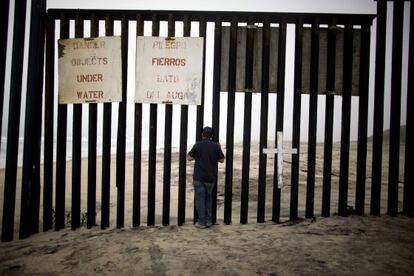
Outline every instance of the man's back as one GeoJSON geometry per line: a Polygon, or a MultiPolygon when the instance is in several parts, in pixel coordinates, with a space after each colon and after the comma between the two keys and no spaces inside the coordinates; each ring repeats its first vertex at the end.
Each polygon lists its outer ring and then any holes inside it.
{"type": "Polygon", "coordinates": [[[208,139],[203,139],[195,144],[189,153],[189,156],[193,158],[195,161],[193,179],[198,181],[211,183],[215,182],[217,173],[217,168],[218,162],[224,158],[224,155],[219,144],[208,139]]]}

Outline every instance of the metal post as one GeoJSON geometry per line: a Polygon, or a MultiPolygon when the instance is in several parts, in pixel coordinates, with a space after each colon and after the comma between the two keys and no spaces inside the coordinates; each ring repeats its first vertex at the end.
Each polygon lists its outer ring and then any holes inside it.
{"type": "MultiPolygon", "coordinates": [[[[218,143],[219,139],[219,129],[220,107],[220,86],[221,64],[222,31],[221,20],[218,15],[215,22],[214,47],[214,59],[213,80],[213,84],[212,115],[212,125],[214,133],[213,136],[213,140],[218,143]]],[[[217,218],[217,192],[218,180],[217,180],[214,187],[212,195],[213,199],[212,202],[212,223],[215,223],[217,218]]]]}
{"type": "Polygon", "coordinates": [[[20,118],[21,92],[23,67],[23,49],[25,33],[26,4],[26,0],[15,2],[14,28],[13,35],[13,52],[11,73],[10,94],[7,143],[6,166],[4,184],[4,197],[2,231],[1,241],[9,241],[13,239],[16,191],[17,160],[18,156],[18,141],[20,118]]]}
{"type": "MultiPolygon", "coordinates": [[[[155,198],[156,176],[156,148],[157,126],[157,104],[150,104],[150,109],[149,144],[149,150],[148,181],[148,196],[147,219],[147,225],[152,227],[155,223],[155,198]]],[[[159,36],[159,20],[155,14],[154,14],[152,18],[152,36],[159,36]]]]}
{"type": "Polygon", "coordinates": [[[266,169],[267,161],[266,157],[263,153],[263,149],[267,147],[268,119],[268,109],[269,75],[269,60],[270,38],[270,24],[269,19],[270,18],[266,17],[263,24],[263,41],[262,60],[261,101],[260,128],[259,156],[259,176],[258,189],[257,222],[260,223],[265,222],[265,208],[266,186],[266,169]]]}
{"type": "MultiPolygon", "coordinates": [[[[277,132],[283,132],[284,108],[285,86],[285,80],[286,58],[286,31],[287,27],[285,18],[282,18],[279,25],[278,63],[277,90],[277,105],[276,120],[275,145],[277,148],[277,132]]],[[[278,186],[278,182],[277,178],[278,174],[278,166],[276,161],[274,167],[273,190],[272,219],[272,221],[278,223],[280,220],[280,210],[281,190],[278,186]]]]}
{"type": "MultiPolygon", "coordinates": [[[[162,221],[162,225],[166,226],[170,224],[170,218],[169,220],[170,212],[170,200],[171,178],[171,152],[172,130],[172,124],[173,108],[172,104],[165,104],[165,125],[164,148],[164,164],[163,187],[163,206],[162,221]]],[[[174,37],[175,33],[175,22],[172,14],[168,14],[168,37],[174,37]]]]}
{"type": "Polygon", "coordinates": [[[31,11],[30,46],[28,71],[33,73],[28,75],[27,87],[25,123],[25,131],[23,165],[23,174],[21,204],[21,212],[20,221],[19,238],[27,238],[30,234],[38,232],[39,220],[40,190],[40,156],[41,134],[41,123],[43,80],[43,68],[45,35],[45,27],[46,1],[42,0],[32,2],[31,11]]]}
{"type": "Polygon", "coordinates": [[[318,88],[319,62],[319,18],[316,17],[312,25],[311,46],[310,80],[309,121],[308,144],[307,182],[306,203],[306,218],[314,218],[314,200],[315,178],[316,154],[316,148],[317,116],[318,88]]]}
{"type": "Polygon", "coordinates": [[[382,160],[383,126],[384,104],[384,91],[385,69],[385,58],[386,36],[387,14],[387,0],[377,0],[377,24],[376,37],[375,80],[374,116],[373,145],[372,168],[371,202],[371,208],[370,215],[380,216],[381,189],[382,177],[382,160]]]}
{"type": "MultiPolygon", "coordinates": [[[[201,135],[203,127],[204,117],[204,105],[205,99],[204,101],[205,89],[205,77],[206,55],[206,38],[207,40],[206,31],[206,22],[204,18],[205,17],[201,17],[199,23],[200,24],[199,31],[199,37],[203,37],[204,38],[203,47],[203,63],[202,72],[201,101],[201,105],[197,106],[197,110],[196,133],[196,141],[202,140],[201,139],[201,135]]],[[[194,204],[193,213],[193,221],[195,224],[198,220],[198,215],[197,210],[195,205],[194,204]]],[[[195,194],[194,196],[194,203],[195,201],[195,194]]]]}
{"type": "Polygon", "coordinates": [[[326,87],[325,127],[324,150],[323,188],[322,199],[322,216],[329,217],[330,215],[331,189],[332,158],[333,132],[334,107],[335,77],[336,42],[336,26],[334,18],[328,28],[327,70],[326,87]]]}
{"type": "MultiPolygon", "coordinates": [[[[92,102],[89,106],[89,117],[88,140],[88,174],[87,172],[88,181],[87,188],[88,186],[87,197],[87,227],[90,228],[96,225],[96,176],[97,168],[96,170],[97,140],[97,104],[92,102]]],[[[96,15],[93,14],[91,18],[91,37],[99,37],[99,20],[96,15]]],[[[108,169],[108,177],[104,172],[102,175],[102,179],[107,178],[109,182],[109,175],[110,169],[108,169]]],[[[104,213],[104,209],[102,206],[102,214],[104,213]]],[[[103,153],[103,161],[105,156],[103,153]]],[[[104,193],[102,188],[102,195],[104,193]]],[[[104,220],[102,220],[101,223],[102,224],[104,220]]],[[[104,122],[105,125],[105,119],[104,122]]]]}
{"type": "MultiPolygon", "coordinates": [[[[101,229],[104,229],[110,226],[110,192],[111,158],[111,127],[112,107],[112,103],[104,103],[103,118],[103,142],[102,159],[102,180],[101,203],[101,229]]],[[[113,32],[114,26],[113,20],[110,15],[106,15],[105,20],[105,36],[113,36],[113,32]]],[[[95,18],[94,24],[96,24],[96,36],[98,33],[98,20],[95,18]]],[[[91,206],[91,210],[95,210],[95,207],[91,206]]],[[[90,227],[94,226],[91,221],[90,227]]],[[[93,198],[90,202],[94,202],[93,198]]],[[[92,191],[94,194],[95,190],[92,191]]]]}
{"type": "Polygon", "coordinates": [[[246,48],[245,79],[245,86],[246,90],[244,95],[245,97],[244,121],[243,134],[243,147],[242,168],[241,191],[241,200],[240,223],[245,225],[248,221],[248,210],[249,188],[250,162],[251,136],[252,101],[252,93],[251,93],[253,86],[253,58],[255,34],[254,23],[253,17],[249,17],[246,39],[246,48]]]}
{"type": "Polygon", "coordinates": [[[343,216],[347,215],[348,186],[349,174],[349,155],[350,133],[351,102],[352,84],[352,70],[353,48],[353,26],[351,22],[345,25],[343,67],[343,82],[342,101],[341,140],[340,163],[339,195],[338,211],[338,215],[343,216]]]}
{"type": "Polygon", "coordinates": [[[393,11],[393,28],[392,51],[391,95],[390,129],[389,146],[389,158],[388,189],[388,204],[387,213],[391,216],[397,216],[398,212],[399,168],[400,146],[400,126],[401,110],[402,62],[403,24],[404,14],[404,1],[393,1],[394,8],[393,11]]]}
{"type": "MultiPolygon", "coordinates": [[[[187,141],[188,119],[188,105],[181,105],[181,114],[180,137],[179,170],[179,183],[178,206],[178,225],[181,225],[185,223],[186,184],[186,173],[187,151],[187,141]]],[[[187,15],[184,15],[184,37],[190,37],[191,23],[187,15]]]]}
{"type": "Polygon", "coordinates": [[[205,99],[204,101],[205,89],[205,77],[206,55],[206,38],[207,40],[206,31],[206,22],[204,18],[205,17],[201,17],[199,23],[199,37],[203,37],[204,38],[203,49],[203,57],[202,74],[201,99],[201,105],[197,105],[197,111],[196,132],[196,141],[199,141],[201,138],[201,133],[203,128],[204,114],[204,105],[205,99]]]}
{"type": "Polygon", "coordinates": [[[44,135],[44,172],[43,180],[44,178],[43,201],[43,231],[47,231],[53,227],[53,170],[53,162],[54,116],[54,78],[55,46],[55,19],[49,16],[47,19],[46,34],[46,43],[45,86],[44,135]]]}
{"type": "MultiPolygon", "coordinates": [[[[135,109],[134,132],[134,160],[133,183],[133,221],[132,223],[133,227],[137,227],[140,225],[141,213],[141,166],[142,134],[142,103],[135,103],[135,109]]],[[[144,31],[144,22],[141,14],[137,14],[137,36],[142,36],[144,31]]]]}
{"type": "Polygon", "coordinates": [[[224,224],[231,224],[232,206],[232,197],[233,175],[233,157],[234,135],[234,114],[235,110],[236,78],[237,45],[237,34],[238,24],[237,17],[233,16],[231,23],[230,45],[229,64],[228,91],[227,123],[226,146],[226,162],[225,185],[224,217],[224,224]]]}
{"type": "MultiPolygon", "coordinates": [[[[73,230],[80,227],[80,219],[81,185],[81,158],[82,136],[82,104],[73,104],[73,134],[72,157],[72,189],[71,228],[73,230]]],[[[83,34],[84,24],[79,12],[76,12],[75,23],[75,38],[82,38],[83,34]]]]}
{"type": "Polygon", "coordinates": [[[358,114],[359,116],[358,120],[359,124],[358,131],[358,142],[357,165],[356,199],[355,208],[358,215],[364,215],[365,204],[366,168],[367,144],[367,130],[368,108],[369,80],[368,81],[369,71],[370,45],[370,40],[371,36],[370,31],[371,26],[368,24],[362,26],[361,32],[360,51],[360,75],[359,98],[359,110],[358,114]]]}
{"type": "MultiPolygon", "coordinates": [[[[413,149],[413,140],[414,142],[413,132],[408,130],[414,129],[414,82],[412,77],[407,77],[408,81],[407,90],[407,103],[406,126],[406,140],[405,158],[404,181],[404,187],[403,210],[404,215],[409,216],[414,216],[414,171],[410,165],[414,163],[413,159],[414,155],[413,149]]],[[[412,2],[410,5],[410,24],[409,53],[408,72],[407,76],[414,76],[414,6],[412,2]]]]}
{"type": "Polygon", "coordinates": [[[303,40],[303,22],[301,17],[296,23],[295,38],[295,56],[294,79],[294,96],[293,119],[292,144],[292,148],[297,148],[297,154],[292,154],[291,177],[291,188],[290,211],[290,220],[297,220],[298,216],[298,205],[299,183],[299,167],[300,145],[300,129],[301,107],[301,98],[302,90],[301,92],[302,82],[302,62],[303,40]]]}
{"type": "MultiPolygon", "coordinates": [[[[0,49],[5,49],[0,52],[0,114],[3,114],[4,94],[5,75],[6,63],[6,58],[7,50],[6,52],[7,45],[9,13],[10,0],[4,0],[0,2],[0,49]]],[[[1,138],[2,126],[2,120],[0,120],[0,136],[1,138]]],[[[0,150],[1,148],[1,142],[0,144],[0,150]]]]}
{"type": "Polygon", "coordinates": [[[126,140],[126,128],[127,112],[126,108],[127,94],[127,87],[128,53],[128,34],[129,26],[128,28],[129,21],[124,14],[121,21],[122,26],[121,29],[121,39],[122,61],[122,100],[119,104],[117,143],[117,150],[116,161],[117,165],[116,170],[116,186],[118,191],[117,196],[117,228],[121,228],[124,227],[124,220],[125,198],[125,162],[126,140]]]}
{"type": "MultiPolygon", "coordinates": [[[[55,230],[59,230],[65,227],[65,199],[66,177],[66,160],[67,126],[67,104],[58,104],[58,109],[57,120],[58,124],[57,129],[57,137],[56,178],[56,190],[55,203],[56,207],[55,218],[55,230]]],[[[60,16],[60,38],[62,39],[69,38],[69,21],[63,11],[60,16]]]]}

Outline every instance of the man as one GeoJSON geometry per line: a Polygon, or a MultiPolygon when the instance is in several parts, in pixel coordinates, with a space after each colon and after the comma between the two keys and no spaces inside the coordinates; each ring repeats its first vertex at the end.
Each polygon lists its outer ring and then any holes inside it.
{"type": "Polygon", "coordinates": [[[193,180],[195,195],[195,202],[198,215],[198,222],[195,227],[202,228],[206,228],[212,226],[212,220],[211,216],[212,208],[212,191],[216,182],[216,179],[218,167],[218,162],[223,163],[224,157],[220,144],[212,141],[213,131],[211,127],[205,127],[202,132],[202,140],[196,143],[192,148],[187,157],[189,161],[195,160],[194,169],[193,180]]]}

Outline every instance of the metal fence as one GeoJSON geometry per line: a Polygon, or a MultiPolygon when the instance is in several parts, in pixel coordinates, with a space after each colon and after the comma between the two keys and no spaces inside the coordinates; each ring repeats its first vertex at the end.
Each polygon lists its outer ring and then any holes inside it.
{"type": "MultiPolygon", "coordinates": [[[[190,36],[191,22],[199,22],[199,36],[214,40],[213,90],[205,91],[203,77],[202,92],[203,104],[197,107],[196,130],[198,138],[203,126],[205,93],[212,93],[212,124],[215,141],[219,140],[220,96],[227,92],[226,150],[224,208],[224,223],[232,224],[232,208],[235,104],[235,93],[244,92],[244,112],[240,223],[248,223],[249,184],[252,118],[252,93],[255,81],[260,84],[260,129],[257,208],[257,222],[265,222],[266,172],[266,154],[269,116],[276,116],[276,132],[288,127],[293,127],[292,147],[300,150],[301,100],[305,88],[309,94],[309,118],[306,199],[306,218],[314,217],[317,111],[318,96],[326,98],[323,176],[322,216],[330,216],[334,211],[343,216],[348,215],[348,198],[351,97],[359,97],[357,173],[355,210],[358,215],[364,215],[366,183],[368,102],[371,26],[376,15],[344,14],[307,14],[285,13],[117,10],[45,10],[45,1],[33,1],[30,36],[29,69],[27,92],[20,225],[18,238],[24,238],[39,231],[40,192],[43,192],[43,231],[65,228],[65,189],[66,185],[67,105],[60,103],[54,115],[55,83],[55,26],[59,21],[60,39],[69,38],[70,21],[74,21],[75,38],[84,37],[84,21],[90,21],[90,37],[99,36],[100,21],[105,21],[105,36],[113,36],[114,21],[121,21],[122,59],[122,98],[118,110],[116,165],[117,208],[116,228],[124,227],[125,200],[126,116],[134,116],[133,184],[133,209],[132,227],[141,225],[141,183],[148,182],[147,225],[155,225],[155,193],[156,181],[157,104],[149,104],[149,123],[148,180],[142,180],[142,130],[143,104],[135,103],[134,112],[126,113],[129,21],[136,21],[136,35],[143,35],[145,23],[152,22],[152,36],[159,36],[160,22],[168,21],[168,36],[175,36],[175,22],[183,22],[184,36],[190,36]],[[283,126],[286,64],[286,29],[288,24],[295,24],[295,50],[293,126],[283,126]],[[342,95],[342,108],[338,210],[331,210],[331,190],[334,99],[335,95],[342,95]],[[242,32],[244,44],[244,91],[236,88],[239,61],[238,52],[242,32]],[[269,94],[277,92],[276,112],[268,111],[269,94]],[[44,127],[44,170],[40,171],[41,131],[44,127]],[[214,22],[214,38],[206,35],[207,22],[214,22]],[[54,123],[57,119],[57,144],[54,149],[54,123]],[[270,78],[275,78],[275,91],[269,91],[270,78]],[[341,59],[337,55],[338,43],[343,45],[341,59]],[[223,76],[223,55],[227,67],[223,76]],[[352,63],[357,55],[358,61],[357,67],[352,63]],[[256,55],[257,47],[261,48],[261,55],[256,55]],[[223,26],[222,22],[230,22],[230,27],[223,26]],[[246,27],[241,29],[238,23],[245,23],[246,27]],[[223,90],[222,78],[227,79],[223,90]],[[271,64],[272,59],[277,59],[276,65],[271,64]],[[56,162],[54,167],[54,151],[56,151],[56,162]],[[43,83],[45,92],[42,104],[43,83]],[[304,56],[304,51],[309,51],[309,56],[304,56]],[[341,92],[337,87],[338,81],[341,85],[341,92]],[[261,65],[255,67],[258,58],[261,65]],[[260,69],[260,77],[255,76],[260,69]]],[[[391,120],[389,147],[388,214],[395,217],[400,211],[409,216],[413,216],[413,171],[409,169],[412,162],[413,87],[412,78],[408,78],[407,115],[403,210],[398,210],[399,167],[400,135],[402,60],[402,24],[404,9],[404,1],[395,1],[392,46],[391,120]]],[[[2,241],[13,240],[16,193],[16,179],[23,61],[21,57],[24,35],[25,1],[17,1],[15,11],[12,65],[4,188],[4,202],[2,226],[2,241]]],[[[97,187],[101,187],[101,229],[109,227],[111,158],[112,103],[103,103],[102,183],[97,183],[97,104],[92,102],[89,107],[87,206],[87,228],[96,226],[97,187]]],[[[380,215],[383,138],[385,55],[387,13],[387,1],[378,1],[376,48],[373,154],[370,215],[380,215]]],[[[73,130],[71,228],[75,229],[81,226],[81,138],[82,104],[73,104],[73,130]]],[[[189,220],[185,212],[187,179],[186,168],[188,125],[188,106],[181,106],[179,160],[178,226],[189,220]]],[[[171,151],[173,107],[167,104],[165,110],[162,225],[170,225],[171,151]]],[[[292,154],[290,202],[290,220],[298,220],[299,154],[292,154]]],[[[281,191],[277,184],[278,167],[274,166],[272,221],[280,222],[281,191]]],[[[408,77],[413,75],[413,4],[411,10],[408,77]]],[[[217,187],[213,203],[213,223],[217,217],[217,187]]],[[[7,40],[7,25],[1,28],[1,44],[7,40]]],[[[5,56],[1,56],[1,67],[4,73],[5,56]]],[[[207,61],[204,53],[203,69],[207,61]]],[[[193,221],[198,219],[194,210],[193,221]]]]}

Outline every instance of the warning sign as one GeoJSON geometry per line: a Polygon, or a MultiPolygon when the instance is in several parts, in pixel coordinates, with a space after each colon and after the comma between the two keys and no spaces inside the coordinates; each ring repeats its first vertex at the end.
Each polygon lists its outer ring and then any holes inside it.
{"type": "Polygon", "coordinates": [[[58,73],[59,87],[58,100],[59,104],[80,103],[117,102],[122,101],[122,78],[121,55],[121,41],[120,37],[102,37],[98,38],[63,39],[58,41],[59,58],[58,61],[58,73]]]}
{"type": "Polygon", "coordinates": [[[201,97],[203,53],[203,38],[197,37],[146,37],[140,36],[137,38],[136,73],[136,90],[135,101],[143,103],[159,103],[170,104],[193,105],[201,105],[201,97]]]}

